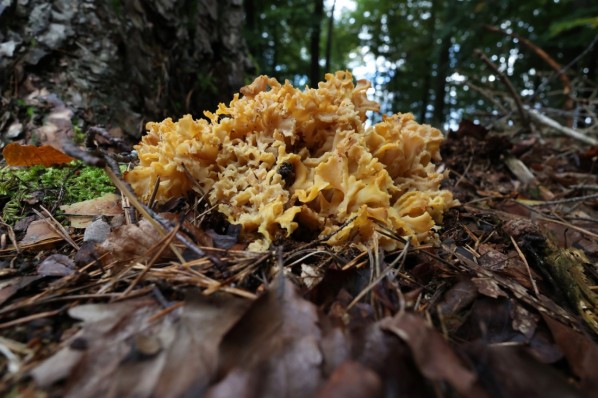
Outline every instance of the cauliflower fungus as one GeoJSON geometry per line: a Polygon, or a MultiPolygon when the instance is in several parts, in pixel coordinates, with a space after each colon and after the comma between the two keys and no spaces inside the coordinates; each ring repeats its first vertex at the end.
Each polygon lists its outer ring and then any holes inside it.
{"type": "MultiPolygon", "coordinates": [[[[416,244],[427,240],[434,235],[434,226],[442,221],[443,212],[453,204],[451,192],[438,189],[444,174],[437,171],[433,161],[440,161],[439,148],[443,136],[440,130],[414,122],[412,114],[395,114],[370,127],[365,126],[366,110],[379,111],[379,104],[366,98],[369,81],[359,80],[355,86],[350,72],[338,72],[327,76],[316,88],[296,89],[288,81],[283,85],[275,79],[260,75],[252,84],[241,89],[228,106],[221,103],[215,113],[205,112],[206,119],[195,120],[188,114],[175,123],[169,118],[160,123],[147,123],[148,133],[136,147],[141,163],[125,176],[139,196],[148,199],[159,176],[160,180],[156,198],[160,202],[193,190],[207,191],[210,202],[233,224],[240,224],[246,239],[257,237],[249,246],[250,250],[266,250],[272,241],[283,234],[288,236],[300,226],[323,237],[337,231],[327,242],[330,246],[351,242],[365,245],[375,236],[377,223],[416,244]]],[[[380,245],[386,249],[396,249],[401,243],[380,234],[380,245]]]]}

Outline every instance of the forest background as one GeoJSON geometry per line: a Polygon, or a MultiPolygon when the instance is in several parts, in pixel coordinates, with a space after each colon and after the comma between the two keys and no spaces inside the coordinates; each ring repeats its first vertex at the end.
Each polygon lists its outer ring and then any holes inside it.
{"type": "MultiPolygon", "coordinates": [[[[483,122],[505,116],[505,123],[513,123],[488,99],[504,89],[495,72],[491,70],[475,55],[476,50],[487,56],[512,82],[525,102],[544,106],[547,116],[562,120],[564,101],[561,82],[543,58],[520,41],[527,39],[563,66],[575,60],[569,73],[573,82],[570,95],[576,98],[590,95],[595,84],[598,65],[598,46],[594,47],[582,57],[578,59],[596,36],[598,24],[598,5],[591,1],[566,0],[512,1],[394,1],[360,0],[356,1],[290,0],[263,1],[247,0],[245,4],[247,42],[258,72],[300,84],[314,84],[322,79],[323,72],[344,69],[353,70],[356,78],[366,78],[373,82],[376,97],[385,113],[412,112],[418,120],[440,127],[454,127],[463,116],[483,122]]],[[[592,123],[592,118],[578,113],[574,123],[578,128],[592,123]]]]}
{"type": "Polygon", "coordinates": [[[11,131],[2,137],[4,144],[14,139],[31,138],[25,122],[28,107],[15,99],[28,97],[35,89],[46,88],[77,112],[71,120],[77,129],[99,124],[124,130],[135,142],[144,132],[144,122],[191,114],[201,118],[204,110],[214,110],[220,102],[228,102],[234,93],[261,73],[299,85],[316,85],[328,71],[351,70],[356,78],[366,78],[373,82],[372,96],[382,104],[382,113],[412,112],[418,121],[453,130],[463,117],[488,125],[495,120],[497,130],[513,127],[513,93],[508,93],[499,75],[504,73],[524,103],[567,126],[584,130],[594,125],[595,113],[590,107],[596,86],[598,63],[598,46],[592,46],[598,36],[598,4],[590,0],[487,1],[483,0],[440,1],[338,0],[205,0],[113,1],[109,2],[56,0],[49,2],[5,0],[0,3],[0,88],[7,111],[0,121],[1,129],[11,131]],[[17,118],[21,128],[10,125],[17,118]]]}
{"type": "Polygon", "coordinates": [[[596,228],[598,60],[598,2],[589,0],[464,1],[314,0],[0,0],[0,148],[9,167],[0,167],[0,329],[0,396],[32,396],[42,389],[52,396],[192,396],[210,390],[217,396],[350,396],[481,396],[479,386],[490,396],[596,396],[596,334],[598,233],[596,228]],[[406,247],[398,252],[330,252],[319,241],[287,242],[289,250],[255,254],[237,249],[239,231],[197,206],[203,200],[170,200],[160,208],[191,230],[197,245],[218,254],[206,257],[195,243],[182,239],[192,256],[172,261],[166,249],[180,231],[166,221],[164,231],[118,177],[118,162],[129,162],[132,146],[145,132],[146,123],[191,114],[198,119],[262,74],[301,86],[315,86],[329,71],[350,70],[355,78],[372,80],[371,97],[380,102],[382,113],[412,112],[419,123],[428,123],[450,133],[442,148],[448,186],[461,205],[446,213],[437,246],[406,247]],[[63,228],[59,206],[89,199],[88,226],[63,228]],[[60,167],[45,167],[47,145],[66,150],[84,161],[60,167]],[[282,270],[302,291],[267,279],[282,270]],[[148,231],[135,222],[129,200],[144,217],[148,231]],[[124,197],[97,197],[114,191],[114,182],[124,197]],[[225,293],[223,301],[211,301],[215,292],[225,293]],[[107,163],[111,178],[95,165],[107,163]],[[570,137],[548,136],[556,130],[570,137]]]}

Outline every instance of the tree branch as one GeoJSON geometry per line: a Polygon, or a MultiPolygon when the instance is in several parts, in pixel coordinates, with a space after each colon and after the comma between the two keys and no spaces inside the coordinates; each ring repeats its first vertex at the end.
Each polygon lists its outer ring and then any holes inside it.
{"type": "Polygon", "coordinates": [[[473,53],[477,56],[497,74],[502,82],[507,88],[514,100],[523,125],[527,130],[531,131],[531,125],[527,116],[526,112],[524,111],[521,99],[508,77],[501,71],[498,68],[480,49],[476,49],[473,53]]]}

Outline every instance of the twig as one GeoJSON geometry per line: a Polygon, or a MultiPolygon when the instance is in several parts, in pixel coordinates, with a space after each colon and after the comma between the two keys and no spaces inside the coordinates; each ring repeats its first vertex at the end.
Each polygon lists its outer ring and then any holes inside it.
{"type": "Polygon", "coordinates": [[[47,209],[40,205],[41,210],[42,209],[43,213],[35,209],[31,209],[43,220],[58,234],[66,241],[76,250],[79,250],[79,247],[70,236],[64,228],[52,215],[47,209]]]}
{"type": "Polygon", "coordinates": [[[527,130],[531,131],[531,125],[527,116],[523,108],[521,99],[508,77],[501,71],[499,69],[480,49],[476,49],[473,53],[477,56],[489,67],[498,75],[500,79],[507,88],[509,92],[514,100],[523,125],[527,130]]]}
{"type": "Polygon", "coordinates": [[[574,185],[570,186],[570,188],[577,189],[596,190],[598,190],[598,185],[585,185],[581,184],[579,185],[574,185]]]}
{"type": "Polygon", "coordinates": [[[523,262],[525,266],[536,297],[539,297],[539,291],[536,284],[531,272],[528,261],[524,255],[513,237],[509,235],[513,245],[517,252],[519,256],[523,262]]]}
{"type": "Polygon", "coordinates": [[[97,126],[89,127],[86,135],[85,146],[92,149],[99,145],[95,140],[96,136],[100,136],[107,141],[109,145],[112,145],[118,147],[118,149],[125,152],[129,152],[131,150],[130,146],[126,144],[123,140],[113,136],[105,129],[101,127],[97,126]]]}
{"type": "Polygon", "coordinates": [[[60,186],[59,192],[55,201],[50,209],[51,213],[52,211],[53,213],[63,200],[65,192],[65,186],[68,181],[68,180],[75,172],[79,171],[81,165],[79,164],[77,167],[70,169],[62,182],[60,186]]]}
{"type": "Polygon", "coordinates": [[[149,261],[145,266],[144,270],[138,273],[137,277],[133,281],[122,294],[123,298],[128,296],[134,288],[143,278],[155,263],[167,247],[170,246],[171,242],[178,232],[178,228],[175,227],[165,238],[164,242],[162,244],[154,254],[149,261]]]}
{"type": "MultiPolygon", "coordinates": [[[[573,100],[571,96],[571,83],[569,78],[559,63],[557,62],[541,48],[536,45],[528,39],[514,33],[509,33],[495,26],[489,25],[485,25],[486,29],[493,32],[502,34],[518,40],[546,62],[557,74],[563,86],[563,93],[566,97],[566,99],[564,107],[567,112],[573,110],[574,106],[573,100]]],[[[572,119],[570,117],[567,124],[571,127],[572,119]]]]}
{"type": "Polygon", "coordinates": [[[598,198],[598,194],[590,194],[572,198],[567,198],[558,200],[539,202],[541,203],[534,203],[528,204],[531,206],[541,206],[554,205],[572,203],[582,202],[589,199],[593,199],[598,198]]]}
{"type": "Polygon", "coordinates": [[[6,228],[7,228],[9,238],[13,244],[14,248],[19,255],[21,252],[16,236],[12,227],[8,224],[0,217],[0,225],[2,225],[6,228]]]}
{"type": "Polygon", "coordinates": [[[598,144],[598,140],[581,133],[575,130],[561,125],[554,120],[546,116],[541,114],[535,110],[527,106],[524,106],[524,111],[529,115],[531,119],[538,123],[556,130],[563,134],[593,146],[598,144]]]}
{"type": "Polygon", "coordinates": [[[355,220],[358,216],[355,216],[345,221],[343,224],[342,224],[334,231],[323,237],[317,239],[305,244],[300,247],[285,254],[284,257],[288,259],[289,258],[295,255],[295,253],[302,251],[309,248],[317,245],[330,239],[341,231],[355,220]]]}
{"type": "Polygon", "coordinates": [[[408,253],[409,249],[409,242],[408,240],[405,246],[397,258],[393,262],[391,265],[387,266],[387,268],[354,298],[351,303],[347,306],[346,310],[349,310],[355,305],[384,278],[393,271],[396,273],[398,273],[404,262],[408,253]],[[393,267],[398,264],[397,268],[393,267]]]}
{"type": "Polygon", "coordinates": [[[472,90],[477,92],[486,98],[490,101],[504,114],[508,114],[511,112],[505,108],[502,103],[493,97],[489,91],[489,90],[482,88],[470,82],[467,81],[463,83],[472,90]]]}
{"type": "Polygon", "coordinates": [[[553,79],[555,75],[559,75],[561,72],[565,72],[572,66],[576,63],[588,53],[591,51],[598,41],[598,33],[589,45],[576,57],[570,62],[566,65],[557,71],[553,72],[553,74],[541,83],[536,92],[532,98],[533,98],[553,79]]]}
{"type": "Polygon", "coordinates": [[[147,319],[147,323],[151,323],[164,316],[185,305],[185,301],[180,301],[176,303],[165,308],[147,319]]]}
{"type": "Polygon", "coordinates": [[[0,329],[4,329],[8,328],[25,323],[38,319],[49,317],[56,315],[63,311],[64,307],[56,310],[43,312],[16,319],[12,321],[5,322],[0,324],[0,329]]]}
{"type": "MultiPolygon", "coordinates": [[[[122,193],[128,197],[132,205],[152,223],[162,235],[167,234],[161,229],[163,228],[170,232],[173,228],[169,222],[154,212],[146,206],[137,198],[129,184],[122,180],[118,166],[114,160],[107,157],[105,159],[108,166],[105,167],[105,170],[111,180],[122,193]]],[[[188,248],[200,257],[206,257],[211,261],[213,265],[217,266],[222,273],[226,274],[226,269],[221,260],[216,257],[206,253],[180,233],[176,232],[176,238],[188,248]]]]}

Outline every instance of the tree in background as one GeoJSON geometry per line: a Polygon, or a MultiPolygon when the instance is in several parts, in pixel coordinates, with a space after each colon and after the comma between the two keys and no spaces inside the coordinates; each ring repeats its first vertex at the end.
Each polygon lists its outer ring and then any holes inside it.
{"type": "Polygon", "coordinates": [[[108,126],[118,126],[132,134],[141,134],[144,120],[159,120],[168,116],[176,118],[186,113],[202,116],[202,109],[214,109],[220,101],[225,101],[243,85],[249,63],[247,48],[242,38],[243,12],[241,2],[230,0],[205,0],[200,3],[183,0],[153,1],[118,0],[112,1],[84,0],[23,1],[10,0],[0,2],[0,95],[7,99],[26,95],[35,88],[46,88],[72,108],[81,110],[81,117],[92,123],[102,123],[108,126]]]}
{"type": "MultiPolygon", "coordinates": [[[[565,106],[562,83],[547,63],[512,33],[529,40],[555,59],[563,67],[585,50],[597,33],[598,5],[589,0],[536,0],[524,2],[511,1],[467,0],[444,2],[437,0],[356,0],[353,11],[345,11],[334,18],[333,6],[338,8],[339,4],[331,0],[324,3],[324,9],[317,8],[323,3],[319,0],[272,0],[261,2],[246,0],[248,40],[254,60],[260,71],[284,80],[289,79],[296,84],[313,83],[317,75],[340,69],[360,69],[374,83],[377,98],[382,104],[383,112],[409,111],[415,113],[419,120],[441,126],[465,116],[475,118],[495,117],[500,111],[495,103],[480,93],[479,88],[483,87],[487,95],[505,90],[493,71],[472,54],[479,49],[506,74],[523,97],[543,104],[558,115],[565,106]],[[488,26],[496,27],[504,33],[489,30],[488,26]],[[319,46],[314,45],[319,36],[319,46]]],[[[598,56],[597,45],[566,72],[573,82],[571,97],[581,98],[590,94],[576,91],[575,81],[595,82],[598,56]]],[[[584,123],[585,118],[581,115],[576,118],[576,123],[584,123]]]]}
{"type": "MultiPolygon", "coordinates": [[[[459,118],[461,114],[479,117],[496,114],[496,106],[471,88],[485,85],[491,92],[502,91],[501,83],[481,61],[473,56],[474,50],[479,49],[505,72],[524,96],[533,96],[551,108],[562,109],[565,97],[549,93],[563,89],[558,79],[546,80],[552,72],[546,61],[521,45],[521,41],[511,36],[498,34],[488,29],[487,25],[495,26],[507,33],[514,33],[529,39],[564,65],[584,51],[596,34],[596,18],[587,18],[588,15],[598,15],[598,7],[587,1],[563,0],[558,2],[551,0],[493,2],[481,0],[452,2],[430,1],[385,1],[359,0],[353,14],[357,25],[361,26],[360,43],[374,60],[384,57],[384,62],[377,62],[374,78],[379,96],[389,104],[386,108],[413,112],[423,120],[441,126],[446,120],[459,118]],[[537,91],[539,84],[544,84],[542,92],[537,91]]],[[[568,74],[595,82],[597,52],[595,46],[592,53],[582,58],[568,74]]]]}
{"type": "Polygon", "coordinates": [[[266,74],[283,81],[287,79],[298,86],[308,83],[313,86],[323,79],[325,73],[339,69],[346,69],[348,59],[352,50],[358,46],[357,32],[351,25],[350,16],[344,15],[338,22],[342,29],[334,29],[331,6],[327,8],[323,0],[268,0],[264,1],[246,0],[244,4],[246,15],[245,36],[259,74],[266,74]],[[334,30],[334,42],[332,39],[334,30]]]}

